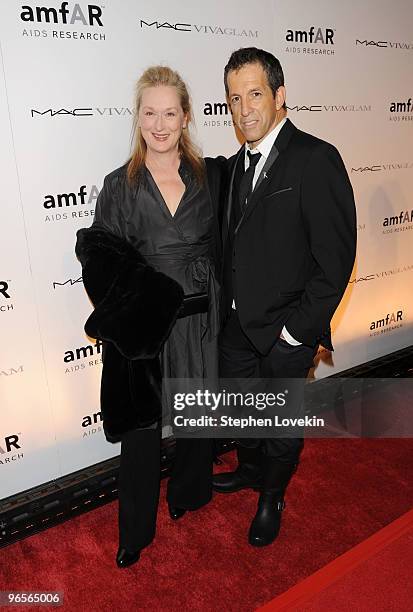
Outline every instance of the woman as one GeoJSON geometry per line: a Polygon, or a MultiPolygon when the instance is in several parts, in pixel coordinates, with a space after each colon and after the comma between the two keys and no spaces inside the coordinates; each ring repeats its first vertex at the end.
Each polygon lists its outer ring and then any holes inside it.
{"type": "MultiPolygon", "coordinates": [[[[99,198],[92,228],[78,231],[77,253],[82,263],[85,286],[96,308],[84,329],[91,335],[106,340],[102,376],[102,409],[105,433],[110,441],[121,439],[121,454],[119,478],[119,548],[116,560],[119,568],[127,567],[139,559],[141,552],[154,538],[160,483],[161,429],[157,401],[160,395],[159,362],[162,378],[186,378],[215,379],[217,372],[218,294],[219,222],[217,215],[222,165],[219,161],[202,159],[192,142],[188,130],[192,117],[188,91],[179,74],[167,67],[155,66],[146,70],[137,83],[134,151],[128,163],[107,176],[99,198]],[[181,307],[182,293],[189,297],[181,307]]],[[[210,439],[176,439],[176,457],[166,492],[171,519],[179,519],[188,510],[197,510],[211,499],[212,453],[210,439]]],[[[164,408],[169,409],[167,392],[162,394],[164,408]]]]}

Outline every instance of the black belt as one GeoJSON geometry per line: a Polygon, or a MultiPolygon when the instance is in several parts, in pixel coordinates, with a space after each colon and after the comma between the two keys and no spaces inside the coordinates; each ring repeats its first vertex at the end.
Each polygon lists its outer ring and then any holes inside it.
{"type": "Polygon", "coordinates": [[[208,312],[208,295],[205,293],[198,293],[184,296],[183,302],[179,312],[176,318],[183,318],[195,314],[206,312],[208,312]]]}

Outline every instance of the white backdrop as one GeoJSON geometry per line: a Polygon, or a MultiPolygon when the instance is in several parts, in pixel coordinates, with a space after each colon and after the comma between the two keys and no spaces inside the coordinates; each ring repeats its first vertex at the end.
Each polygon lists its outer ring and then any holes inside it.
{"type": "Polygon", "coordinates": [[[308,4],[295,0],[210,0],[207,4],[192,0],[106,1],[104,6],[71,2],[8,1],[0,6],[1,65],[0,82],[0,158],[2,167],[0,265],[0,499],[118,454],[119,446],[106,444],[101,428],[99,411],[100,347],[84,335],[83,324],[92,309],[81,282],[81,268],[74,255],[75,230],[91,224],[96,200],[104,175],[127,160],[130,146],[134,84],[145,67],[161,62],[178,69],[191,88],[197,129],[195,136],[206,155],[231,154],[239,147],[225,102],[222,72],[230,53],[241,46],[264,47],[278,56],[284,68],[290,119],[299,127],[335,144],[342,154],[355,191],[358,213],[358,256],[351,282],[333,322],[335,353],[320,352],[315,377],[330,375],[413,343],[412,247],[413,228],[412,81],[413,41],[411,37],[413,6],[408,0],[361,0],[353,10],[335,0],[314,0],[308,4]]]}

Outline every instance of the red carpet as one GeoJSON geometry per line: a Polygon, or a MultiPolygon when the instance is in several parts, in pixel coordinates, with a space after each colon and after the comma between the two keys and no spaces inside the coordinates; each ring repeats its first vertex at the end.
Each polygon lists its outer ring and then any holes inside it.
{"type": "Polygon", "coordinates": [[[392,610],[411,610],[413,599],[413,582],[412,578],[413,556],[413,509],[395,521],[291,589],[260,609],[259,612],[317,612],[324,610],[331,612],[342,612],[348,609],[381,612],[392,610]]]}
{"type": "MultiPolygon", "coordinates": [[[[127,570],[118,570],[113,562],[117,547],[116,502],[110,504],[37,535],[0,550],[0,590],[58,590],[64,592],[65,610],[121,611],[137,610],[214,612],[222,609],[240,612],[254,610],[271,600],[402,515],[412,507],[413,442],[409,440],[307,440],[300,467],[289,488],[283,526],[278,541],[263,550],[249,547],[246,538],[250,520],[254,513],[257,494],[249,490],[227,496],[217,495],[205,509],[186,515],[176,524],[167,517],[165,500],[161,503],[156,541],[142,554],[141,562],[127,570]]],[[[226,469],[233,458],[225,455],[226,469]]],[[[163,482],[162,494],[164,499],[165,486],[163,482]]]]}

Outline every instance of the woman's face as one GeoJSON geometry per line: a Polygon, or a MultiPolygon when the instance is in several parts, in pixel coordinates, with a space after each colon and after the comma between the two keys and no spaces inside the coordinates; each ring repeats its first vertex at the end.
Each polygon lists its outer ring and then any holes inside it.
{"type": "Polygon", "coordinates": [[[177,149],[180,136],[187,123],[187,119],[183,111],[177,91],[174,87],[166,86],[159,86],[146,88],[143,93],[138,118],[138,126],[140,127],[142,135],[146,143],[148,151],[159,153],[166,153],[177,149]]]}

